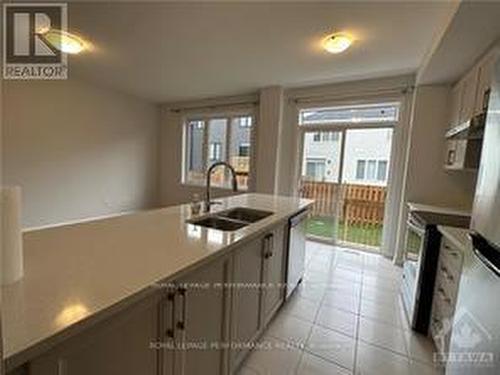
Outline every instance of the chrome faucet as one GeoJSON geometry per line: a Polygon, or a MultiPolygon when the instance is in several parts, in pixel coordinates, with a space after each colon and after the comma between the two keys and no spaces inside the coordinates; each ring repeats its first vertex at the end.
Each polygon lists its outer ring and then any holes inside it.
{"type": "Polygon", "coordinates": [[[211,201],[210,197],[211,183],[211,176],[214,169],[219,166],[223,166],[227,167],[230,171],[232,176],[232,190],[237,193],[238,188],[236,172],[234,168],[227,162],[219,161],[211,165],[208,169],[206,179],[206,193],[205,206],[204,208],[205,212],[209,212],[212,205],[220,203],[211,201]]]}

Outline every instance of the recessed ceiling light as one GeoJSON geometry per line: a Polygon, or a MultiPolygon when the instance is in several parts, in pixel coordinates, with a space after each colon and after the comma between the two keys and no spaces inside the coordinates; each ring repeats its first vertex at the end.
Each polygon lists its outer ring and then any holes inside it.
{"type": "Polygon", "coordinates": [[[353,41],[352,37],[348,35],[340,33],[335,33],[330,35],[323,39],[322,45],[325,50],[330,53],[335,54],[340,53],[344,51],[349,48],[353,41]]]}
{"type": "Polygon", "coordinates": [[[42,37],[54,47],[60,51],[65,53],[72,54],[78,54],[88,48],[88,44],[85,40],[78,36],[68,32],[60,30],[55,29],[51,29],[42,34],[42,37]]]}

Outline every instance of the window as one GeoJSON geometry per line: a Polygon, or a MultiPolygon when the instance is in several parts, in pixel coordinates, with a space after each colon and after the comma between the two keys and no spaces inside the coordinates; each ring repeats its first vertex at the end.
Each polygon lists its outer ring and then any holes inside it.
{"type": "Polygon", "coordinates": [[[377,160],[373,159],[367,160],[360,159],[362,160],[357,160],[356,167],[356,171],[355,176],[356,180],[362,180],[376,182],[384,182],[387,180],[388,162],[387,160],[377,160]]]}
{"type": "Polygon", "coordinates": [[[242,128],[250,128],[252,125],[252,117],[248,116],[243,116],[245,117],[240,117],[238,118],[239,126],[242,128]]]}
{"type": "Polygon", "coordinates": [[[366,162],[365,160],[359,160],[357,161],[356,174],[356,179],[361,180],[365,178],[365,174],[366,162]]]}
{"type": "Polygon", "coordinates": [[[386,181],[387,177],[387,161],[378,161],[377,176],[377,180],[380,181],[386,181]]]}
{"type": "Polygon", "coordinates": [[[316,181],[323,181],[325,177],[325,160],[321,159],[307,159],[306,162],[306,169],[305,167],[306,176],[309,180],[316,181]]]}
{"type": "MultiPolygon", "coordinates": [[[[250,158],[252,146],[253,117],[249,114],[243,115],[234,115],[200,118],[202,119],[188,119],[185,123],[185,137],[184,152],[185,156],[183,183],[204,185],[206,171],[211,164],[218,161],[225,161],[231,164],[237,173],[238,185],[241,190],[246,190],[248,186],[248,181],[250,174],[250,158]]],[[[212,175],[212,185],[230,188],[230,175],[222,168],[217,168],[212,175]]]]}
{"type": "Polygon", "coordinates": [[[315,132],[313,135],[313,141],[316,142],[337,142],[339,139],[339,135],[340,133],[336,131],[324,131],[320,132],[315,132]]]}
{"type": "Polygon", "coordinates": [[[241,157],[249,157],[250,155],[250,144],[248,143],[240,143],[238,147],[238,156],[241,157]]]}
{"type": "Polygon", "coordinates": [[[369,180],[374,180],[376,176],[376,170],[377,164],[375,160],[369,160],[367,165],[366,174],[366,179],[369,180]]]}
{"type": "Polygon", "coordinates": [[[378,103],[376,104],[353,105],[345,106],[339,106],[320,108],[313,108],[301,110],[299,114],[299,125],[305,125],[332,124],[345,124],[368,123],[394,123],[398,121],[399,115],[399,103],[378,103]]]}
{"type": "Polygon", "coordinates": [[[221,156],[222,146],[220,142],[214,142],[210,143],[209,153],[210,155],[210,161],[219,161],[221,160],[221,156]]]}

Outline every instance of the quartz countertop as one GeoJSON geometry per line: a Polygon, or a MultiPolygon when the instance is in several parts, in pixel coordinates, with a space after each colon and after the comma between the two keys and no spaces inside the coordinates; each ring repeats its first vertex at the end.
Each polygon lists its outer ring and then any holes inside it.
{"type": "Polygon", "coordinates": [[[4,356],[7,361],[7,368],[11,369],[34,357],[66,338],[153,292],[155,284],[173,279],[195,267],[226,253],[237,245],[255,237],[270,226],[283,221],[297,212],[311,205],[312,200],[259,194],[244,194],[218,200],[223,204],[214,207],[214,212],[234,207],[247,207],[271,211],[273,215],[233,232],[223,232],[186,223],[191,217],[189,204],[145,211],[96,220],[25,231],[23,235],[25,276],[20,281],[2,288],[2,312],[4,343],[4,356]]]}
{"type": "Polygon", "coordinates": [[[438,226],[438,230],[450,241],[461,250],[464,251],[471,248],[472,244],[470,237],[469,238],[470,230],[468,229],[445,226],[438,226]]]}
{"type": "Polygon", "coordinates": [[[450,207],[439,206],[423,204],[412,202],[408,202],[407,204],[410,211],[424,211],[438,213],[454,215],[467,216],[471,216],[471,212],[463,209],[459,209],[450,207]]]}

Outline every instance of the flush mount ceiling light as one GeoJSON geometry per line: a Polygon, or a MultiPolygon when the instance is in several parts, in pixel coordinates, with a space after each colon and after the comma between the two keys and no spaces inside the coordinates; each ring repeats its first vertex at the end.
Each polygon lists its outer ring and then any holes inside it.
{"type": "Polygon", "coordinates": [[[335,33],[329,35],[323,39],[322,44],[323,48],[328,52],[334,54],[340,53],[344,51],[349,48],[353,41],[352,37],[348,35],[340,33],[335,33]]]}
{"type": "Polygon", "coordinates": [[[40,35],[55,48],[64,53],[73,54],[78,54],[88,48],[88,44],[85,40],[78,36],[68,32],[61,30],[54,29],[50,29],[40,35]]]}

